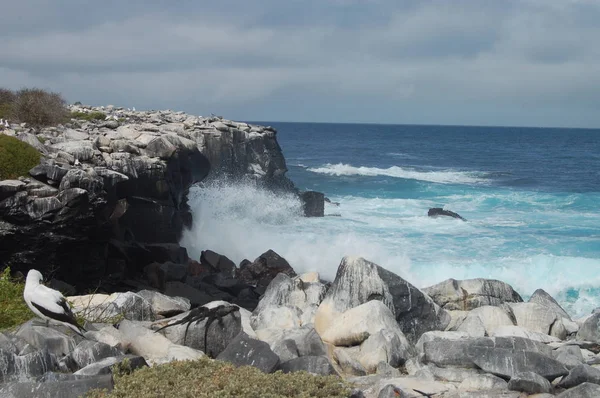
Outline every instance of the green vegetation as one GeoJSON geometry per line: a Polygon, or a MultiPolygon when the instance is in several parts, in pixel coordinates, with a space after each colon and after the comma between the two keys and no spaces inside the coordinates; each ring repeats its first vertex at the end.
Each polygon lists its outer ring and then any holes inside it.
{"type": "Polygon", "coordinates": [[[89,121],[96,120],[105,120],[106,118],[106,114],[102,112],[97,111],[91,112],[86,113],[86,112],[73,111],[72,113],[71,111],[71,118],[76,119],[89,121]]]}
{"type": "Polygon", "coordinates": [[[60,94],[36,88],[26,88],[15,92],[6,89],[0,88],[0,118],[8,119],[19,123],[24,122],[32,126],[40,127],[57,125],[68,120],[68,111],[65,105],[65,101],[60,94]]]}
{"type": "Polygon", "coordinates": [[[305,372],[299,372],[284,374],[280,371],[273,374],[266,374],[253,367],[236,367],[227,363],[204,358],[196,361],[178,361],[149,368],[142,368],[129,373],[126,366],[112,368],[116,387],[109,393],[104,390],[91,390],[85,397],[90,398],[137,398],[172,397],[206,398],[229,397],[256,397],[273,398],[296,397],[349,397],[351,388],[336,376],[315,376],[305,372]]]}
{"type": "Polygon", "coordinates": [[[32,146],[14,137],[0,134],[0,180],[7,179],[11,179],[27,175],[28,171],[39,163],[40,157],[40,153],[32,146]]]}
{"type": "Polygon", "coordinates": [[[20,325],[35,316],[30,311],[23,299],[24,283],[14,280],[10,275],[10,269],[8,267],[0,273],[0,330],[8,329],[20,325]]]}

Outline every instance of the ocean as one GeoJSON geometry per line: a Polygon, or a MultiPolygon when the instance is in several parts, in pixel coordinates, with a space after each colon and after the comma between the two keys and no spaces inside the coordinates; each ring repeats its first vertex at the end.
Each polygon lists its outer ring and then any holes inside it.
{"type": "Polygon", "coordinates": [[[346,255],[361,256],[394,272],[421,288],[449,279],[492,278],[508,282],[526,299],[539,287],[552,295],[575,317],[586,315],[600,304],[600,130],[490,127],[293,123],[253,122],[275,127],[289,170],[288,175],[300,189],[319,190],[339,206],[327,204],[325,218],[303,218],[300,202],[292,196],[277,196],[246,184],[229,185],[221,184],[191,189],[190,201],[195,221],[193,228],[185,233],[182,243],[195,258],[201,250],[212,249],[239,263],[244,258],[253,259],[268,249],[273,249],[288,260],[297,272],[318,271],[324,278],[332,280],[342,257],[346,255]],[[441,207],[459,213],[467,222],[449,218],[429,218],[426,213],[430,207],[441,207]]]}

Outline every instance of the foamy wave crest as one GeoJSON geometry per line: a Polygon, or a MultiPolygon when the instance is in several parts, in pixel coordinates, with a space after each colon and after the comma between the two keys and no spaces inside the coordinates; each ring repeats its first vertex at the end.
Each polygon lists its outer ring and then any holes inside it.
{"type": "Polygon", "coordinates": [[[307,170],[316,173],[338,176],[385,176],[397,178],[410,179],[437,183],[452,184],[470,184],[485,183],[486,179],[482,178],[481,174],[473,172],[447,171],[422,171],[394,166],[387,168],[365,167],[363,166],[357,167],[341,163],[336,164],[327,164],[321,167],[315,168],[310,168],[307,170]]]}

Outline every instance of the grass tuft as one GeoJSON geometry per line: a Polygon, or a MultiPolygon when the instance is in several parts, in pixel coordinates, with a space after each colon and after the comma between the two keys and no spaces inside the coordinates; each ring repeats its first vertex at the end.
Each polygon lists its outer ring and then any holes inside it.
{"type": "Polygon", "coordinates": [[[40,160],[40,153],[32,146],[14,137],[0,134],[0,180],[7,179],[11,179],[27,175],[30,169],[37,165],[40,160]]]}
{"type": "Polygon", "coordinates": [[[338,398],[350,396],[351,388],[337,376],[317,376],[304,372],[285,374],[280,371],[272,374],[266,374],[255,368],[246,366],[237,368],[227,363],[203,358],[195,361],[178,361],[128,372],[124,369],[113,368],[115,385],[114,390],[110,393],[105,390],[93,390],[87,393],[86,398],[135,398],[182,397],[187,398],[248,397],[280,398],[293,397],[324,397],[338,398]]]}
{"type": "Polygon", "coordinates": [[[23,323],[35,316],[27,306],[23,298],[24,283],[14,280],[10,275],[10,270],[7,266],[0,274],[0,330],[10,329],[23,323]]]}

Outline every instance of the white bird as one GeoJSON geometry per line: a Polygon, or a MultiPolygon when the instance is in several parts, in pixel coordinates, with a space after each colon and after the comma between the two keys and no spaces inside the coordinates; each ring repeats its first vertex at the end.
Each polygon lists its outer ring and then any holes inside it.
{"type": "Polygon", "coordinates": [[[135,112],[136,110],[135,106],[134,108],[133,106],[132,111],[135,112]]]}
{"type": "Polygon", "coordinates": [[[4,123],[5,123],[5,127],[10,128],[10,126],[7,120],[5,120],[4,123]]]}
{"type": "Polygon", "coordinates": [[[83,336],[86,331],[77,321],[70,307],[65,298],[59,291],[49,288],[42,284],[43,280],[42,273],[32,268],[27,275],[24,293],[24,300],[33,313],[45,321],[47,326],[50,321],[55,321],[68,327],[83,336]]]}

